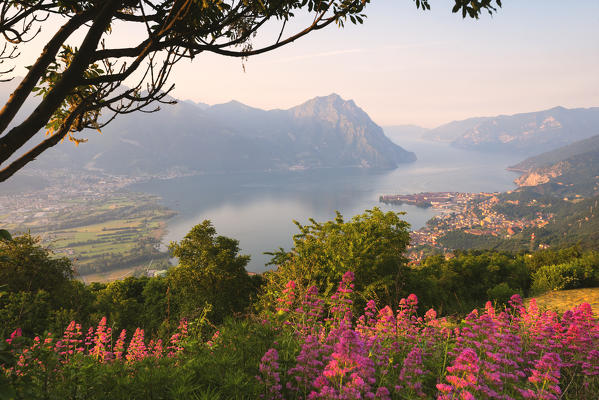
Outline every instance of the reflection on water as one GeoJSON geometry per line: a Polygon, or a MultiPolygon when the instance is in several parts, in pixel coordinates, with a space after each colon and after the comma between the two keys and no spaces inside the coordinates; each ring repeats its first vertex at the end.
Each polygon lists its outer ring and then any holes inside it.
{"type": "Polygon", "coordinates": [[[361,169],[327,169],[307,171],[195,176],[162,181],[152,181],[136,185],[131,189],[160,195],[166,206],[179,212],[177,216],[169,221],[166,241],[179,240],[196,224],[205,219],[210,219],[219,234],[238,239],[243,252],[252,256],[248,270],[257,272],[266,270],[265,264],[270,258],[262,252],[275,250],[279,247],[290,248],[292,234],[298,233],[292,219],[307,223],[309,217],[321,221],[333,218],[335,210],[339,210],[347,219],[377,205],[385,210],[406,211],[405,219],[415,228],[421,227],[434,214],[434,210],[426,210],[411,206],[388,206],[378,203],[378,197],[383,194],[412,193],[427,191],[501,191],[513,188],[514,173],[506,171],[505,167],[521,160],[504,155],[482,154],[455,149],[443,144],[414,141],[402,141],[401,145],[417,154],[419,160],[414,163],[403,165],[392,171],[372,171],[361,169]]]}

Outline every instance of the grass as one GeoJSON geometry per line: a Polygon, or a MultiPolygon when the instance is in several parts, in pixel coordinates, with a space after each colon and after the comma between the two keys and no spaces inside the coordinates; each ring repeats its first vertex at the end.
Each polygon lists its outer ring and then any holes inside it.
{"type": "Polygon", "coordinates": [[[163,231],[163,221],[153,221],[149,222],[145,216],[140,216],[135,218],[113,220],[102,223],[82,226],[65,230],[57,231],[52,233],[54,237],[50,245],[58,252],[63,252],[69,249],[75,253],[86,257],[95,256],[108,253],[122,253],[130,251],[139,243],[140,238],[147,237],[151,237],[158,240],[155,230],[163,231]]]}
{"type": "Polygon", "coordinates": [[[541,308],[552,309],[563,313],[569,309],[582,303],[589,303],[593,309],[596,316],[599,312],[599,288],[584,288],[582,289],[577,289],[557,291],[551,291],[539,296],[535,297],[538,305],[541,308]]]}

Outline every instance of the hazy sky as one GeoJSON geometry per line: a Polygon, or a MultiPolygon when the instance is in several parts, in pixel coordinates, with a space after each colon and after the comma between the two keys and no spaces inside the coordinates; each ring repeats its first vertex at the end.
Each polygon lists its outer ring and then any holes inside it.
{"type": "MultiPolygon", "coordinates": [[[[184,61],[177,66],[172,77],[176,86],[175,97],[214,104],[234,99],[258,108],[287,108],[301,103],[310,98],[335,92],[347,99],[352,99],[380,125],[413,124],[432,127],[448,121],[475,116],[505,114],[540,110],[560,105],[567,107],[599,106],[599,0],[505,0],[503,8],[493,17],[485,15],[478,21],[465,20],[450,11],[452,1],[433,0],[431,12],[417,11],[412,0],[374,0],[366,9],[368,18],[363,26],[332,27],[313,33],[291,45],[267,54],[250,58],[243,69],[240,60],[213,55],[201,55],[192,62],[184,61]]],[[[274,29],[266,29],[265,34],[276,35],[274,29]]]]}

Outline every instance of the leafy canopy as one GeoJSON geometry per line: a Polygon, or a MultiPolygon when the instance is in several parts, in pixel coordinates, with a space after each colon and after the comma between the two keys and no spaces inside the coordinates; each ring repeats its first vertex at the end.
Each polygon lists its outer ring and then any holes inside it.
{"type": "Polygon", "coordinates": [[[60,258],[53,257],[48,250],[39,245],[39,238],[27,234],[8,240],[0,240],[0,286],[4,286],[8,292],[28,292],[35,293],[40,290],[53,293],[57,298],[61,297],[59,291],[74,277],[70,259],[64,257],[60,258]]]}
{"type": "Polygon", "coordinates": [[[403,283],[402,279],[407,263],[404,253],[409,241],[409,224],[399,218],[402,213],[384,212],[376,207],[346,221],[338,211],[335,219],[321,223],[310,218],[310,225],[303,225],[294,220],[300,232],[293,237],[293,248],[288,252],[281,249],[273,254],[272,264],[277,265],[277,270],[266,274],[267,286],[263,301],[270,302],[281,293],[286,283],[291,280],[301,287],[307,288],[315,284],[323,295],[329,296],[337,289],[337,285],[346,271],[353,271],[355,278],[355,293],[359,305],[371,298],[394,305],[398,300],[403,283]]]}
{"type": "Polygon", "coordinates": [[[245,268],[251,258],[246,255],[239,255],[239,241],[224,236],[216,235],[216,231],[209,220],[205,220],[201,224],[195,225],[180,243],[172,242],[169,247],[173,255],[179,259],[179,265],[169,271],[168,280],[174,300],[173,304],[178,304],[180,317],[196,317],[201,314],[206,307],[211,308],[210,319],[219,322],[227,315],[245,310],[249,303],[249,294],[253,285],[245,268]]]}

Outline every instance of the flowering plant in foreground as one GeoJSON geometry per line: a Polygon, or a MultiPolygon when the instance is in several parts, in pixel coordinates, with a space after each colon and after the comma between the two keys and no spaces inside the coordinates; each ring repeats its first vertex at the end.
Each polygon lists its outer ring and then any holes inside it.
{"type": "Polygon", "coordinates": [[[106,317],[103,317],[96,328],[90,327],[85,338],[80,325],[73,321],[69,324],[62,337],[56,338],[50,333],[43,339],[36,336],[30,345],[21,340],[21,329],[16,329],[6,341],[12,354],[17,361],[14,366],[0,365],[0,371],[9,376],[20,377],[39,374],[40,371],[50,371],[57,374],[76,357],[89,357],[94,359],[99,363],[107,363],[119,361],[132,365],[143,360],[152,359],[171,358],[175,357],[182,352],[184,343],[187,336],[187,324],[185,320],[181,321],[176,333],[170,338],[166,352],[163,348],[162,341],[151,341],[146,345],[143,329],[137,329],[128,344],[126,344],[126,331],[122,330],[117,339],[113,340],[111,328],[107,327],[106,317]]]}
{"type": "Polygon", "coordinates": [[[489,301],[482,311],[475,310],[459,323],[450,323],[430,309],[420,318],[417,313],[418,301],[414,294],[402,300],[395,311],[388,306],[378,310],[374,302],[368,302],[363,314],[356,318],[351,313],[352,272],[344,275],[337,292],[326,302],[318,297],[316,287],[308,288],[303,299],[296,296],[296,282],[289,282],[279,303],[278,316],[284,313],[287,329],[292,329],[301,345],[299,352],[288,360],[281,360],[275,346],[268,351],[262,360],[259,379],[264,388],[262,397],[267,399],[294,398],[323,399],[552,399],[594,399],[599,391],[599,324],[588,304],[578,306],[560,316],[556,312],[539,310],[533,298],[526,308],[517,294],[503,310],[496,310],[489,301]]]}
{"type": "Polygon", "coordinates": [[[73,321],[61,336],[48,335],[31,339],[21,337],[19,328],[0,345],[0,372],[14,385],[19,385],[20,398],[105,398],[105,391],[115,386],[122,389],[118,398],[181,398],[203,394],[227,398],[299,399],[577,399],[596,399],[599,392],[599,323],[589,304],[582,304],[563,314],[540,310],[533,299],[526,307],[519,296],[513,296],[508,306],[500,310],[487,303],[484,309],[473,311],[458,323],[439,318],[434,310],[419,313],[417,296],[411,295],[394,306],[377,307],[375,301],[369,301],[360,316],[352,313],[353,273],[344,274],[336,293],[328,299],[322,298],[315,287],[301,288],[293,281],[287,285],[271,322],[241,321],[238,331],[224,325],[205,343],[189,339],[187,321],[182,321],[176,333],[166,342],[146,340],[144,330],[112,332],[104,317],[96,327],[86,330],[73,321]],[[247,329],[262,333],[259,340],[247,333],[247,329]],[[48,397],[56,387],[63,391],[53,397],[48,397]]]}

